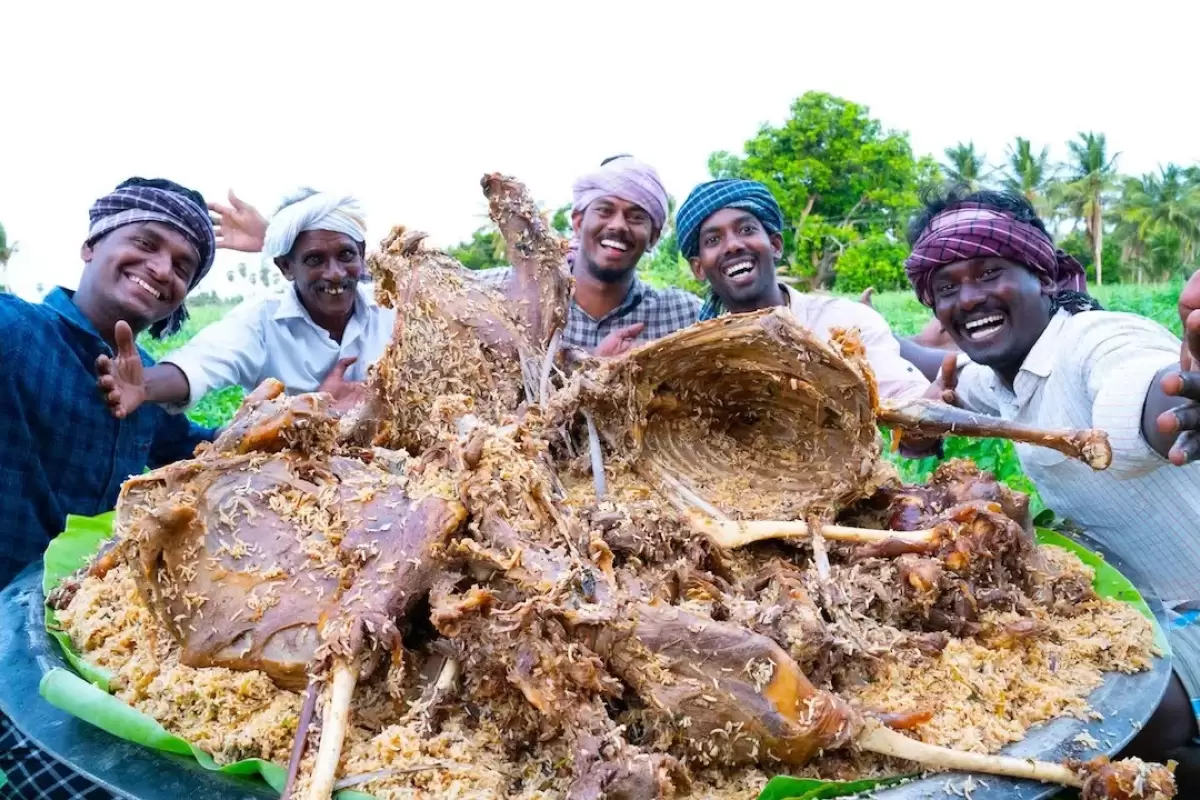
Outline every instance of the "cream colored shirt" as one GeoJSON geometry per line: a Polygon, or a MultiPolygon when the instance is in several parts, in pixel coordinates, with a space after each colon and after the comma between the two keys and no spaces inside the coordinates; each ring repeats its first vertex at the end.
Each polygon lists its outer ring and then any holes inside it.
{"type": "Polygon", "coordinates": [[[900,346],[885,319],[875,310],[861,303],[837,297],[802,293],[784,284],[788,306],[799,322],[823,339],[829,339],[832,328],[857,328],[876,381],[881,399],[909,399],[921,396],[929,388],[929,382],[918,369],[900,355],[900,346]]]}
{"type": "Polygon", "coordinates": [[[162,358],[162,363],[172,363],[183,371],[189,381],[190,393],[188,401],[174,411],[193,406],[210,391],[237,385],[250,392],[266,378],[275,378],[284,384],[289,394],[315,391],[339,359],[355,356],[359,359],[346,372],[346,380],[363,381],[369,366],[379,359],[392,336],[396,312],[376,304],[368,289],[359,284],[353,314],[345,330],[340,344],[334,341],[325,329],[316,324],[300,302],[293,285],[289,283],[277,294],[265,298],[245,300],[220,320],[206,327],[182,347],[162,358]]]}
{"type": "MultiPolygon", "coordinates": [[[[1151,448],[1140,431],[1146,395],[1157,372],[1178,362],[1182,342],[1163,326],[1137,315],[1093,310],[1075,315],[1060,310],[1034,346],[1010,388],[989,368],[969,362],[959,372],[956,391],[964,407],[1044,429],[1097,428],[1108,432],[1114,459],[1108,470],[1095,471],[1079,461],[1047,448],[1017,443],[1016,450],[1025,471],[1050,509],[1075,522],[1125,560],[1170,608],[1182,613],[1200,600],[1200,462],[1177,468],[1151,448]]],[[[1193,698],[1200,698],[1200,624],[1169,630],[1178,669],[1193,698]]]]}

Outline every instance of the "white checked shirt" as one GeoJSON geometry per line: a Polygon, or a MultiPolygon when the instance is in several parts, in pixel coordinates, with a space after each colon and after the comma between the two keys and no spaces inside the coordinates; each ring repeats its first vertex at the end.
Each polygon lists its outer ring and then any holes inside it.
{"type": "MultiPolygon", "coordinates": [[[[956,391],[964,407],[1044,429],[1097,428],[1108,432],[1114,463],[1101,472],[1051,449],[1018,443],[1015,447],[1023,467],[1050,509],[1078,524],[1131,565],[1170,609],[1181,611],[1200,600],[1200,462],[1176,468],[1151,448],[1140,432],[1145,397],[1157,372],[1178,362],[1182,342],[1163,326],[1137,315],[1093,310],[1073,315],[1061,310],[1052,320],[1027,357],[1010,390],[991,369],[971,362],[960,369],[956,391]]],[[[1200,698],[1200,624],[1169,630],[1178,670],[1192,698],[1200,698]]]]}
{"type": "Polygon", "coordinates": [[[929,382],[918,369],[900,355],[900,347],[887,322],[878,312],[864,304],[832,296],[802,293],[791,287],[781,284],[785,290],[788,307],[799,322],[823,340],[829,340],[832,328],[857,328],[870,366],[874,374],[881,398],[902,400],[920,397],[929,388],[929,382]]]}
{"type": "Polygon", "coordinates": [[[366,287],[359,285],[353,314],[346,327],[340,344],[334,341],[324,329],[315,323],[299,301],[293,285],[289,283],[280,293],[264,298],[244,301],[217,322],[206,327],[182,347],[161,360],[181,368],[189,381],[190,395],[185,407],[193,406],[210,391],[238,384],[249,392],[265,379],[274,378],[282,382],[290,394],[316,390],[338,360],[354,356],[359,359],[346,371],[346,380],[364,381],[367,368],[381,356],[392,336],[396,311],[377,305],[366,287]]]}

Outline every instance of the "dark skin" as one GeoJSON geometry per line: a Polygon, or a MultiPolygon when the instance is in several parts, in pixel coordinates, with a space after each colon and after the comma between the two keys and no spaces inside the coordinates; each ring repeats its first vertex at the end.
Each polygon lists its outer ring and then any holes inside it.
{"type": "MultiPolygon", "coordinates": [[[[287,256],[275,259],[276,264],[287,279],[295,283],[297,295],[314,322],[323,328],[339,344],[353,312],[357,285],[365,268],[365,246],[343,234],[327,231],[306,231],[301,233],[287,256]]],[[[125,336],[118,331],[117,358],[102,357],[97,363],[98,386],[115,417],[124,418],[146,402],[161,404],[179,404],[188,400],[191,388],[183,371],[169,362],[144,369],[133,343],[133,335],[125,336]]],[[[361,396],[362,384],[345,380],[345,371],[356,359],[339,360],[318,389],[333,395],[336,408],[350,408],[361,396]]]]}
{"type": "MultiPolygon", "coordinates": [[[[1025,360],[1050,321],[1052,286],[1024,267],[1001,258],[990,257],[961,261],[941,267],[933,278],[934,313],[955,344],[975,362],[992,368],[1010,387],[1025,360]],[[995,316],[1001,317],[1001,323],[984,334],[970,331],[968,324],[995,316]]],[[[1149,445],[1177,466],[1200,458],[1200,373],[1182,370],[1179,364],[1163,368],[1152,383],[1143,406],[1142,433],[1149,445]]],[[[1187,319],[1187,346],[1200,353],[1200,313],[1187,319]]]]}
{"type": "Polygon", "coordinates": [[[776,264],[782,254],[783,241],[781,235],[769,233],[756,216],[742,209],[728,208],[716,212],[703,221],[699,232],[698,255],[688,260],[696,279],[707,281],[730,313],[742,313],[785,304],[785,295],[776,277],[776,264]]]}
{"type": "MultiPolygon", "coordinates": [[[[579,250],[574,263],[575,301],[592,319],[600,319],[621,305],[627,296],[634,280],[636,267],[643,254],[655,244],[660,233],[654,226],[650,215],[640,206],[614,196],[602,196],[572,215],[572,224],[579,241],[579,250]]],[[[616,330],[603,340],[594,353],[599,356],[613,356],[629,350],[644,326],[640,323],[616,330]]]]}
{"type": "Polygon", "coordinates": [[[116,229],[91,245],[83,244],[80,255],[86,265],[73,301],[113,350],[117,349],[119,323],[131,337],[170,315],[183,303],[193,276],[199,268],[200,260],[198,251],[182,233],[169,225],[155,221],[126,225],[116,229]]]}

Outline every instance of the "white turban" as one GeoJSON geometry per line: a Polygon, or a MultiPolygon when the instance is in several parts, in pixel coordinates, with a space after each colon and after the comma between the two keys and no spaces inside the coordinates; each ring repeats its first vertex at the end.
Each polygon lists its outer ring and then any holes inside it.
{"type": "Polygon", "coordinates": [[[290,251],[301,232],[319,230],[341,233],[360,243],[365,241],[365,217],[356,199],[351,196],[319,192],[279,209],[270,221],[265,234],[264,254],[272,259],[286,256],[290,251]]]}

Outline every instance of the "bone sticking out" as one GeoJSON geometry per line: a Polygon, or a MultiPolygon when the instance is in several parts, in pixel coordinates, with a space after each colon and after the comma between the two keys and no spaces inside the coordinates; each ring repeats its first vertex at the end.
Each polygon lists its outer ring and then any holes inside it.
{"type": "Polygon", "coordinates": [[[282,800],[288,800],[293,793],[301,762],[306,748],[308,732],[315,709],[319,688],[315,681],[310,681],[301,710],[290,759],[285,787],[280,796],[282,800]]]}
{"type": "Polygon", "coordinates": [[[356,675],[352,666],[339,659],[333,666],[330,698],[325,710],[320,736],[319,748],[308,793],[307,800],[329,800],[332,794],[335,776],[348,726],[350,705],[356,682],[356,675]]]}
{"type": "MultiPolygon", "coordinates": [[[[809,539],[811,530],[809,524],[803,521],[719,521],[707,520],[693,514],[689,516],[692,525],[709,537],[716,544],[727,549],[735,549],[759,541],[777,539],[809,539]]],[[[935,534],[933,529],[908,531],[879,530],[836,525],[821,525],[820,531],[823,538],[828,540],[864,544],[878,543],[889,540],[924,543],[933,541],[935,534]]]]}
{"type": "Polygon", "coordinates": [[[818,518],[812,518],[809,522],[810,537],[819,579],[827,580],[831,572],[828,552],[824,535],[824,526],[818,518]]]}
{"type": "Polygon", "coordinates": [[[545,405],[549,395],[554,364],[561,346],[562,328],[556,330],[551,339],[543,361],[539,384],[538,401],[539,405],[545,405]]]}
{"type": "Polygon", "coordinates": [[[603,454],[599,434],[592,415],[585,409],[583,413],[587,425],[591,466],[593,476],[595,493],[597,500],[605,499],[607,493],[607,487],[603,461],[603,454]]]}
{"type": "Polygon", "coordinates": [[[857,746],[866,751],[911,761],[931,769],[982,773],[1040,781],[1079,788],[1083,786],[1083,779],[1076,772],[1061,764],[1011,757],[952,750],[914,740],[871,720],[856,739],[857,746]]]}
{"type": "Polygon", "coordinates": [[[1112,461],[1111,447],[1106,432],[1094,429],[1068,430],[1043,430],[985,415],[979,414],[941,403],[915,399],[881,407],[877,420],[885,426],[927,435],[953,435],[986,438],[997,438],[1049,448],[1084,462],[1095,470],[1106,470],[1112,461]]]}

